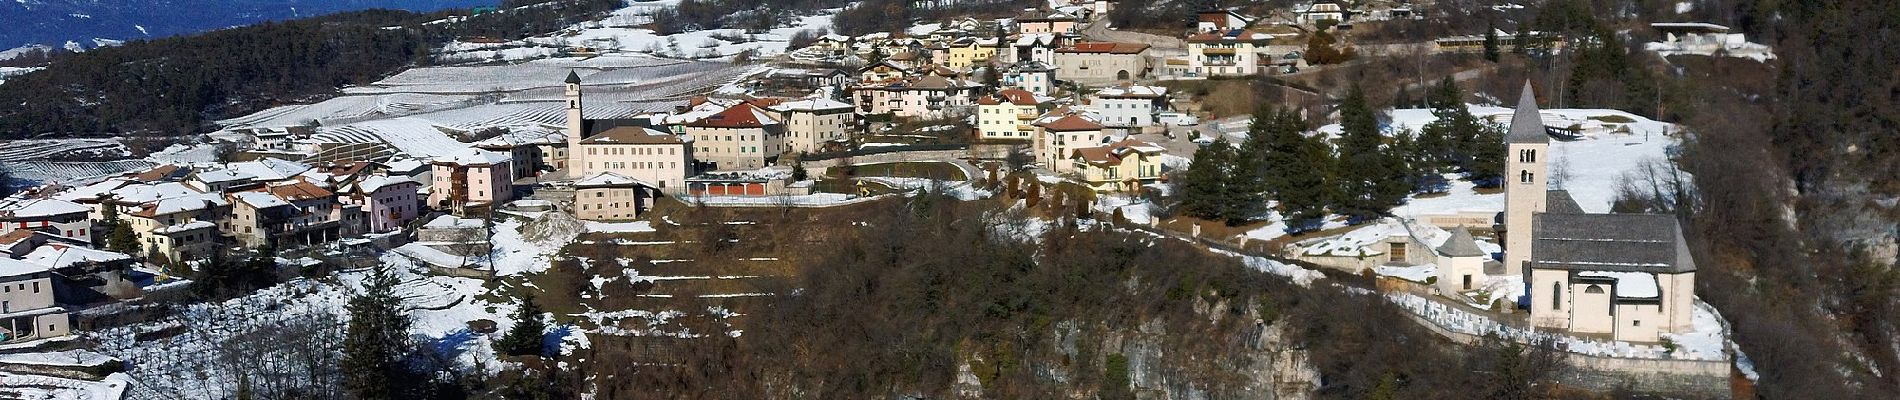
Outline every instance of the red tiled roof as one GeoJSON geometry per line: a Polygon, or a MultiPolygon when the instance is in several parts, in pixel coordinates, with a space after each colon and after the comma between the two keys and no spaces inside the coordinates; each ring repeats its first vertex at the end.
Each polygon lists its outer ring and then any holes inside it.
{"type": "Polygon", "coordinates": [[[1081,42],[1069,47],[1058,48],[1057,52],[1064,53],[1127,54],[1138,54],[1149,48],[1147,44],[1131,43],[1097,42],[1081,42]]]}
{"type": "Polygon", "coordinates": [[[1071,131],[1077,131],[1100,130],[1104,127],[1098,123],[1077,115],[1069,115],[1062,118],[1041,125],[1045,130],[1062,132],[1071,131]]]}
{"type": "Polygon", "coordinates": [[[690,127],[735,128],[755,128],[778,123],[778,121],[772,119],[765,111],[747,103],[742,103],[686,125],[690,127]]]}
{"type": "Polygon", "coordinates": [[[1007,100],[1012,104],[1026,106],[1031,106],[1039,104],[1033,93],[1020,89],[1005,89],[997,93],[997,96],[1007,100]]]}

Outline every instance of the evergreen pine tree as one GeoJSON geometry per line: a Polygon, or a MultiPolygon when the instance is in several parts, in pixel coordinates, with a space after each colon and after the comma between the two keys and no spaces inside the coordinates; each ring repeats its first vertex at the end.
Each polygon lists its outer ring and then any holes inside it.
{"type": "Polygon", "coordinates": [[[346,307],[350,316],[343,341],[343,358],[340,366],[344,374],[345,387],[352,397],[360,399],[393,399],[402,397],[402,389],[416,382],[409,382],[410,375],[400,361],[409,352],[408,330],[411,322],[401,309],[401,299],[393,293],[397,280],[385,266],[379,265],[370,270],[370,275],[365,279],[363,291],[350,299],[346,307]]]}
{"type": "Polygon", "coordinates": [[[1269,189],[1265,178],[1269,175],[1267,159],[1272,133],[1279,121],[1280,113],[1272,108],[1262,107],[1255,111],[1250,127],[1249,136],[1231,155],[1230,168],[1226,176],[1221,204],[1221,214],[1230,226],[1243,224],[1266,212],[1266,193],[1269,189]]]}
{"type": "Polygon", "coordinates": [[[1277,199],[1289,233],[1296,233],[1317,228],[1320,220],[1328,214],[1327,206],[1341,196],[1337,183],[1339,178],[1335,171],[1337,162],[1330,146],[1323,141],[1322,136],[1304,137],[1295,132],[1291,134],[1293,146],[1292,157],[1293,163],[1286,168],[1288,174],[1285,188],[1279,192],[1277,199]]]}
{"type": "Polygon", "coordinates": [[[1501,58],[1501,54],[1499,38],[1494,25],[1488,24],[1484,37],[1483,48],[1483,58],[1496,64],[1501,58]]]}
{"type": "Polygon", "coordinates": [[[1405,85],[1400,85],[1398,90],[1393,99],[1393,108],[1416,108],[1416,102],[1405,85]]]}
{"type": "Polygon", "coordinates": [[[1181,196],[1180,210],[1182,214],[1210,220],[1220,219],[1223,215],[1221,202],[1226,194],[1225,188],[1227,169],[1230,159],[1231,147],[1223,137],[1196,151],[1194,159],[1185,175],[1181,196]]]}
{"type": "MultiPolygon", "coordinates": [[[[137,256],[142,254],[142,246],[138,241],[135,233],[128,222],[115,218],[106,222],[110,230],[107,235],[108,249],[115,252],[137,256]]],[[[109,204],[106,208],[112,208],[109,204]]]]}
{"type": "Polygon", "coordinates": [[[1521,55],[1527,54],[1528,49],[1533,43],[1528,23],[1519,22],[1514,39],[1513,53],[1521,55]]]}
{"type": "Polygon", "coordinates": [[[514,317],[515,323],[500,341],[496,342],[497,351],[511,356],[528,355],[541,355],[543,350],[543,339],[547,326],[541,318],[542,310],[539,305],[535,302],[532,294],[526,294],[520,299],[521,303],[514,317]]]}
{"type": "Polygon", "coordinates": [[[1483,183],[1481,187],[1496,187],[1502,184],[1507,154],[1505,143],[1505,128],[1495,124],[1480,124],[1476,148],[1471,167],[1467,175],[1468,180],[1483,183]]]}
{"type": "Polygon", "coordinates": [[[255,249],[255,253],[247,261],[237,275],[232,277],[232,286],[238,291],[247,291],[271,286],[276,283],[277,273],[277,253],[273,244],[267,240],[263,245],[255,249]]]}
{"type": "Polygon", "coordinates": [[[1364,220],[1381,215],[1402,200],[1410,190],[1404,179],[1403,163],[1399,156],[1383,148],[1384,136],[1380,133],[1377,118],[1362,90],[1355,86],[1340,106],[1341,123],[1343,128],[1339,144],[1341,197],[1335,211],[1364,220]]]}

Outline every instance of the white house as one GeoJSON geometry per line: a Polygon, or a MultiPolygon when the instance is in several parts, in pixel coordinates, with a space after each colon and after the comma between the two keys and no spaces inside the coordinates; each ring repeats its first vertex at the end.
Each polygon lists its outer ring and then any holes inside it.
{"type": "Polygon", "coordinates": [[[1032,93],[1019,89],[1005,89],[993,95],[983,97],[977,101],[977,125],[978,137],[987,140],[1030,140],[1037,130],[1031,124],[1040,114],[1039,108],[1042,102],[1032,93]]]}
{"type": "Polygon", "coordinates": [[[1110,127],[1140,127],[1154,125],[1156,114],[1167,109],[1167,88],[1158,86],[1146,86],[1124,83],[1119,85],[1106,87],[1090,95],[1089,106],[1099,113],[1103,125],[1110,127]]]}

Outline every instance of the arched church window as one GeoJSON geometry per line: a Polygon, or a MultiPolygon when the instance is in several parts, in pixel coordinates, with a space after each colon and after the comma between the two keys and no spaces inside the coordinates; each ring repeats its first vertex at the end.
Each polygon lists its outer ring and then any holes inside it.
{"type": "Polygon", "coordinates": [[[1591,285],[1586,288],[1585,293],[1590,294],[1603,294],[1604,290],[1598,285],[1591,285]]]}
{"type": "Polygon", "coordinates": [[[1551,310],[1557,310],[1561,309],[1562,290],[1563,288],[1561,282],[1553,282],[1551,291],[1552,295],[1551,310]]]}

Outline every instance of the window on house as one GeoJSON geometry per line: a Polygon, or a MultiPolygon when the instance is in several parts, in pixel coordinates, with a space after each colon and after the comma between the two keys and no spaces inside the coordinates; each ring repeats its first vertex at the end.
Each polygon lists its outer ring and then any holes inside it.
{"type": "Polygon", "coordinates": [[[1553,282],[1551,291],[1552,297],[1551,310],[1557,310],[1561,309],[1562,289],[1562,282],[1553,282]]]}

